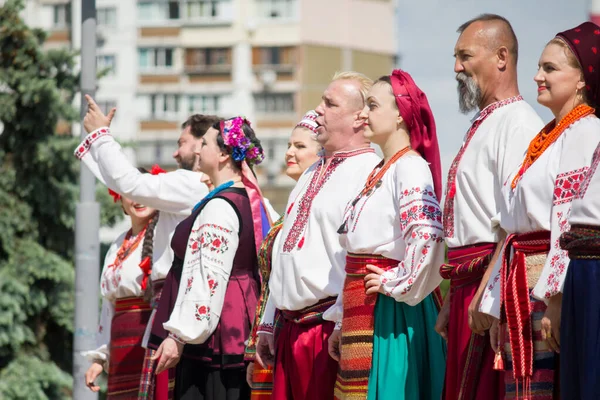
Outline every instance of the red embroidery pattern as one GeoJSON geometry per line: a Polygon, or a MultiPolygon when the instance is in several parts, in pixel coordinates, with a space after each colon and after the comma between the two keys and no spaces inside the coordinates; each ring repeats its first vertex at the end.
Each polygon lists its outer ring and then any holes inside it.
{"type": "Polygon", "coordinates": [[[433,242],[436,243],[440,243],[444,241],[444,237],[443,235],[439,235],[435,233],[425,232],[423,232],[419,230],[420,231],[413,231],[411,234],[412,239],[424,240],[428,240],[433,242]]]}
{"type": "Polygon", "coordinates": [[[442,219],[442,214],[439,205],[434,201],[427,199],[417,199],[402,206],[400,217],[400,224],[402,231],[405,231],[411,224],[426,220],[427,221],[434,221],[441,225],[442,219]]]}
{"type": "MultiPolygon", "coordinates": [[[[550,268],[551,272],[546,281],[547,289],[544,295],[545,298],[549,298],[559,293],[561,285],[562,279],[565,275],[569,260],[567,251],[561,249],[559,242],[560,234],[558,234],[556,239],[552,244],[553,248],[550,253],[550,268]]],[[[563,233],[571,229],[567,218],[563,212],[557,212],[556,217],[557,217],[560,233],[563,233]]]]}
{"type": "Polygon", "coordinates": [[[193,276],[188,278],[186,288],[184,294],[187,294],[192,288],[193,280],[194,280],[193,276]]]}
{"type": "Polygon", "coordinates": [[[210,307],[208,306],[195,304],[195,319],[199,321],[206,320],[210,320],[210,307]]]}
{"type": "Polygon", "coordinates": [[[81,160],[89,150],[94,142],[101,137],[106,135],[110,136],[110,132],[109,128],[103,128],[96,131],[87,136],[86,138],[75,151],[75,156],[81,160]]]}
{"type": "Polygon", "coordinates": [[[213,224],[203,224],[197,229],[200,230],[205,227],[208,227],[221,232],[228,233],[232,233],[232,231],[219,225],[213,224]]]}
{"type": "Polygon", "coordinates": [[[210,296],[212,297],[215,293],[216,289],[218,286],[218,282],[213,278],[209,275],[207,275],[208,280],[208,284],[210,292],[210,296]]]}
{"type": "Polygon", "coordinates": [[[553,204],[556,205],[568,203],[572,201],[578,194],[585,178],[588,167],[584,167],[579,169],[559,174],[557,176],[554,187],[554,196],[553,204]]]}
{"type": "Polygon", "coordinates": [[[284,243],[283,252],[291,252],[295,247],[297,243],[300,248],[304,242],[304,238],[299,239],[306,226],[313,201],[316,196],[338,166],[348,158],[335,157],[330,162],[320,181],[319,178],[324,167],[324,159],[320,164],[319,168],[315,171],[307,189],[299,203],[299,209],[293,225],[284,243]]]}
{"type": "Polygon", "coordinates": [[[222,254],[226,252],[228,249],[229,240],[227,238],[220,234],[208,231],[204,231],[201,236],[199,240],[202,249],[208,249],[208,251],[215,252],[222,254]]]}
{"type": "Polygon", "coordinates": [[[600,162],[600,145],[599,143],[593,155],[591,164],[588,170],[585,175],[585,177],[581,184],[579,192],[576,194],[576,198],[582,199],[585,195],[592,179],[600,162]]]}
{"type": "Polygon", "coordinates": [[[454,237],[454,199],[456,192],[456,176],[460,161],[468,147],[469,143],[474,136],[477,130],[487,117],[492,114],[495,110],[512,103],[523,100],[522,96],[519,95],[500,101],[491,104],[481,111],[478,117],[467,132],[464,143],[453,161],[449,170],[446,191],[443,218],[444,234],[449,238],[454,237]]]}

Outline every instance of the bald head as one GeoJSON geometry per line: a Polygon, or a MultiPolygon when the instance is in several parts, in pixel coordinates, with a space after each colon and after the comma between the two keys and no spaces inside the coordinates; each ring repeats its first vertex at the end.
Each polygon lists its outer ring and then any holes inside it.
{"type": "Polygon", "coordinates": [[[461,34],[473,34],[491,51],[495,51],[501,47],[505,47],[511,56],[512,64],[516,66],[518,58],[518,41],[510,22],[504,17],[494,14],[483,14],[466,22],[459,27],[457,32],[461,34]]]}

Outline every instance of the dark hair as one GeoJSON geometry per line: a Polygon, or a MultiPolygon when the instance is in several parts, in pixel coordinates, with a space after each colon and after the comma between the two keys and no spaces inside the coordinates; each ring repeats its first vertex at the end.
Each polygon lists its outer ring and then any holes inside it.
{"type": "MultiPolygon", "coordinates": [[[[243,122],[242,127],[245,136],[249,139],[252,144],[257,147],[263,152],[263,149],[260,140],[256,136],[255,132],[247,122],[243,122]]],[[[224,142],[221,129],[221,122],[217,122],[211,127],[218,131],[220,135],[217,135],[217,144],[221,150],[231,154],[231,149],[228,149],[224,142]]],[[[241,168],[241,161],[233,161],[237,168],[241,168]]],[[[254,167],[249,163],[250,169],[254,167]]]]}
{"type": "Polygon", "coordinates": [[[206,132],[212,125],[221,121],[220,117],[214,115],[192,114],[181,126],[182,129],[187,129],[185,128],[190,127],[190,132],[195,138],[199,138],[203,136],[206,132]]]}
{"type": "Polygon", "coordinates": [[[484,22],[499,22],[503,24],[506,31],[505,33],[508,35],[508,48],[509,52],[513,55],[516,64],[518,57],[518,41],[515,33],[509,21],[505,18],[499,15],[495,14],[488,13],[484,13],[462,24],[456,31],[461,34],[472,24],[479,21],[484,22]]]}
{"type": "MultiPolygon", "coordinates": [[[[147,257],[149,257],[151,264],[153,261],[153,253],[154,239],[155,229],[159,219],[159,211],[156,211],[154,215],[147,226],[142,246],[141,261],[142,261],[147,257]]],[[[144,297],[146,301],[151,302],[153,295],[151,275],[148,280],[148,284],[145,292],[144,297]]],[[[146,174],[150,172],[144,168],[137,168],[141,173],[146,174]]]]}

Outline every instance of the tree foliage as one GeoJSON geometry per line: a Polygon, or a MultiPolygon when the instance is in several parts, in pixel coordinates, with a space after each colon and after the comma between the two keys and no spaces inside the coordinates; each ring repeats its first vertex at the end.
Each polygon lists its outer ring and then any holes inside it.
{"type": "MultiPolygon", "coordinates": [[[[75,69],[76,54],[68,49],[44,50],[43,45],[46,35],[43,31],[28,28],[19,15],[24,6],[22,0],[8,0],[0,9],[0,120],[4,126],[0,138],[0,399],[56,399],[71,398],[72,343],[74,299],[74,214],[79,194],[77,185],[80,165],[72,153],[79,141],[76,137],[56,134],[58,124],[74,123],[79,117],[72,104],[78,90],[79,76],[75,69]]],[[[102,224],[113,224],[120,212],[111,202],[104,189],[98,188],[97,197],[103,206],[102,224]]]]}

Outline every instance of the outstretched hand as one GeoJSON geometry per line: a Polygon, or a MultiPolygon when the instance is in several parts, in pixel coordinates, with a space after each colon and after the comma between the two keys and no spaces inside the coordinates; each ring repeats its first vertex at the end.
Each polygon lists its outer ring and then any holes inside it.
{"type": "Polygon", "coordinates": [[[112,108],[106,116],[91,96],[85,94],[85,98],[88,103],[88,110],[85,116],[83,121],[85,130],[90,133],[100,128],[110,126],[116,112],[116,108],[112,108]]]}

